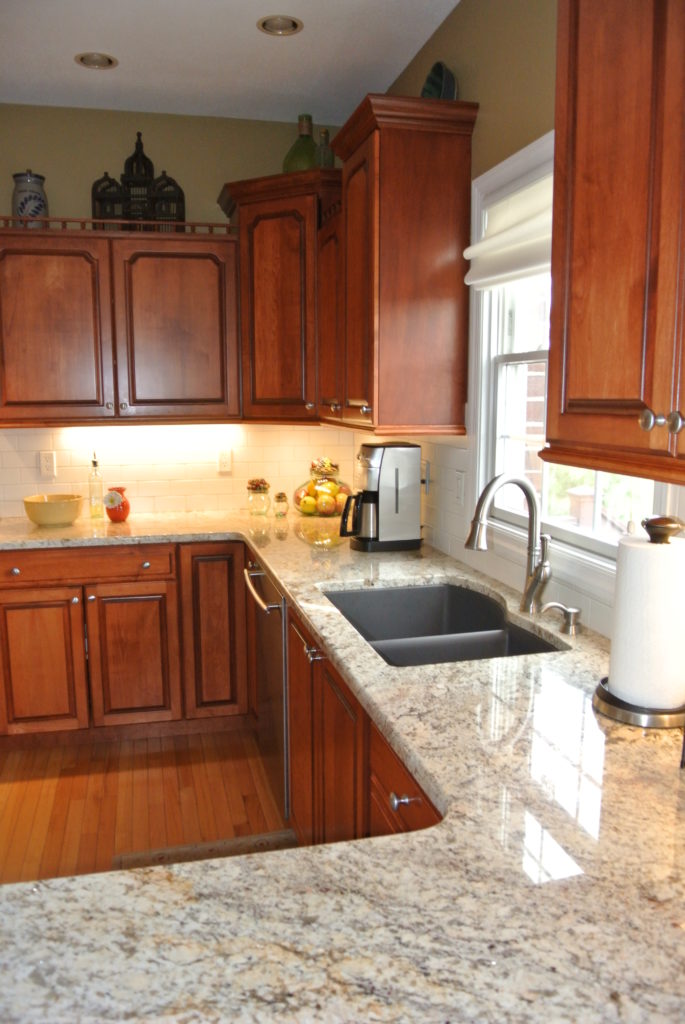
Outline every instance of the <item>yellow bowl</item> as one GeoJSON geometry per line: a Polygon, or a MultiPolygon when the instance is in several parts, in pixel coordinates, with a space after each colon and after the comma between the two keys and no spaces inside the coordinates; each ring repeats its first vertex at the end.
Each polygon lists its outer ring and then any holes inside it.
{"type": "Polygon", "coordinates": [[[71,525],[80,513],[82,501],[82,496],[74,494],[37,494],[23,499],[26,513],[29,519],[34,523],[40,526],[60,526],[71,525]]]}

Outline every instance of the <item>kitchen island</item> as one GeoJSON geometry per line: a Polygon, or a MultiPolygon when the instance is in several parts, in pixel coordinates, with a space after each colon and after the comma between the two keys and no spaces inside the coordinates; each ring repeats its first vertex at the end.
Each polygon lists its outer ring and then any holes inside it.
{"type": "Polygon", "coordinates": [[[679,770],[682,730],[641,730],[597,716],[590,701],[598,680],[608,672],[608,641],[588,631],[573,639],[561,637],[551,619],[531,625],[565,649],[549,653],[434,666],[392,668],[380,658],[324,596],[322,590],[455,581],[505,597],[512,620],[530,626],[531,619],[518,613],[518,594],[425,545],[419,552],[373,555],[351,551],[347,542],[320,548],[302,540],[302,519],[258,520],[240,513],[134,517],[120,526],[79,521],[71,528],[41,531],[22,520],[0,521],[0,549],[241,539],[251,545],[369,714],[443,815],[442,823],[425,831],[294,850],[5,886],[0,889],[0,956],[5,982],[0,993],[0,1017],[4,1022],[207,1021],[452,1021],[533,1022],[682,1021],[685,1004],[685,772],[679,770]]]}

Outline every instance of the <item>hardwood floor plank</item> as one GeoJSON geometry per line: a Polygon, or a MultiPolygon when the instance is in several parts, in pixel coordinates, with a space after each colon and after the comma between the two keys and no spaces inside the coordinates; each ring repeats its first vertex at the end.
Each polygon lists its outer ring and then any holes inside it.
{"type": "Polygon", "coordinates": [[[121,744],[118,773],[117,804],[114,853],[130,852],[132,848],[133,802],[133,740],[124,740],[121,744]]]}
{"type": "Polygon", "coordinates": [[[78,873],[78,854],[84,817],[88,782],[88,775],[91,761],[92,751],[90,746],[84,746],[77,749],[71,769],[71,784],[69,792],[69,804],[67,813],[63,844],[60,853],[58,871],[58,875],[73,875],[78,873]]]}
{"type": "Polygon", "coordinates": [[[200,826],[194,784],[192,768],[192,755],[188,745],[189,736],[180,736],[174,738],[174,748],[176,753],[179,784],[179,796],[184,837],[184,844],[196,843],[200,834],[200,826]]]}
{"type": "Polygon", "coordinates": [[[143,850],[151,848],[149,824],[148,789],[148,739],[134,740],[133,761],[133,804],[132,827],[132,843],[131,850],[143,850]]]}
{"type": "Polygon", "coordinates": [[[268,782],[254,736],[247,734],[244,739],[244,744],[247,755],[247,764],[252,777],[260,808],[264,815],[266,822],[266,831],[276,831],[284,827],[284,822],[282,812],[278,806],[268,782]]]}
{"type": "Polygon", "coordinates": [[[41,772],[43,766],[37,752],[26,752],[33,755],[26,758],[22,767],[21,775],[6,806],[1,827],[5,843],[3,861],[0,869],[9,881],[20,881],[23,862],[27,850],[34,819],[36,805],[42,784],[41,772]]]}
{"type": "Polygon", "coordinates": [[[111,870],[112,861],[115,844],[117,813],[119,792],[118,787],[121,749],[121,741],[107,742],[106,760],[104,774],[104,783],[93,869],[99,871],[111,870]]]}
{"type": "Polygon", "coordinates": [[[236,836],[250,835],[249,819],[240,783],[241,769],[240,761],[244,759],[244,750],[241,737],[236,737],[229,746],[223,736],[215,736],[214,745],[217,755],[228,809],[236,836]],[[235,755],[235,750],[239,751],[239,756],[235,755]]]}
{"type": "Polygon", "coordinates": [[[161,744],[161,739],[150,737],[148,741],[148,754],[147,795],[149,822],[149,848],[165,848],[168,844],[166,828],[166,821],[163,798],[163,778],[161,744]]]}
{"type": "Polygon", "coordinates": [[[211,816],[207,822],[207,828],[211,827],[212,833],[206,839],[227,839],[235,835],[229,806],[224,788],[222,775],[219,764],[219,756],[212,740],[212,736],[199,737],[199,752],[202,758],[197,761],[203,766],[204,781],[203,794],[206,798],[208,806],[204,813],[211,812],[211,816]]]}
{"type": "Polygon", "coordinates": [[[41,765],[42,783],[36,806],[31,833],[21,868],[20,880],[27,881],[34,880],[40,877],[40,864],[49,829],[63,758],[63,751],[57,747],[44,752],[41,765]]]}
{"type": "Polygon", "coordinates": [[[105,784],[104,780],[107,760],[107,744],[99,743],[93,747],[86,784],[86,793],[84,799],[84,814],[77,860],[77,874],[86,873],[93,870],[96,859],[97,843],[100,824],[100,816],[103,804],[105,784]]]}
{"type": "Polygon", "coordinates": [[[168,845],[171,847],[180,846],[184,843],[184,834],[180,794],[180,786],[173,738],[164,736],[161,740],[162,774],[162,795],[165,817],[165,825],[168,845]]]}

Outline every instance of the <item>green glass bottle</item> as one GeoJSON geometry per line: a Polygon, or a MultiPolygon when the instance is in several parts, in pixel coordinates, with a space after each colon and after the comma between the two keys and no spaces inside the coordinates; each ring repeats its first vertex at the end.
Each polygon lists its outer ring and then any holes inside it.
{"type": "Polygon", "coordinates": [[[298,137],[289,150],[284,159],[283,166],[283,172],[288,173],[316,168],[316,148],[312,134],[312,118],[310,114],[300,114],[298,118],[298,137]]]}

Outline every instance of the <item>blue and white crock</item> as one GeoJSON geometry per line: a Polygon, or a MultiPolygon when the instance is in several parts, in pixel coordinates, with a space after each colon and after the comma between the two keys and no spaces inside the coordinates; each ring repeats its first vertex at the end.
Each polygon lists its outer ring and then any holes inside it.
{"type": "MultiPolygon", "coordinates": [[[[44,176],[33,173],[29,168],[26,172],[13,174],[13,178],[15,183],[12,198],[12,211],[13,217],[29,218],[40,217],[48,217],[48,202],[43,188],[44,176]]],[[[17,221],[17,226],[26,226],[30,228],[39,228],[43,226],[40,221],[28,220],[17,221]]]]}

